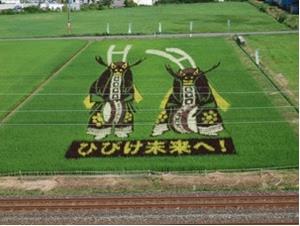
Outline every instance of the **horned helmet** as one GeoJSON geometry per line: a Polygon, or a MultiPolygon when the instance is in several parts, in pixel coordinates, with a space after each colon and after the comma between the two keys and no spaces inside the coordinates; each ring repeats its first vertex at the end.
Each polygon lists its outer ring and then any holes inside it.
{"type": "Polygon", "coordinates": [[[176,73],[169,65],[165,65],[166,69],[175,79],[178,79],[184,83],[182,84],[188,85],[192,85],[198,77],[202,75],[203,74],[203,70],[202,72],[199,67],[193,68],[189,68],[179,69],[176,73]]]}
{"type": "Polygon", "coordinates": [[[158,50],[154,49],[150,49],[146,50],[146,53],[151,54],[157,55],[168,59],[179,66],[180,69],[176,72],[172,69],[170,65],[165,65],[166,68],[169,73],[177,80],[181,80],[184,84],[188,84],[192,85],[195,81],[200,76],[216,68],[220,65],[220,62],[208,70],[204,71],[200,70],[200,68],[196,66],[196,65],[192,57],[184,51],[180,49],[176,48],[166,48],[165,51],[158,50]],[[184,67],[184,66],[181,62],[187,60],[190,65],[190,67],[184,67]],[[179,58],[176,57],[176,55],[179,55],[179,58]],[[176,54],[175,56],[172,54],[176,54]]]}
{"type": "Polygon", "coordinates": [[[126,62],[121,61],[115,62],[110,63],[109,65],[103,61],[103,60],[100,56],[96,56],[95,58],[98,63],[104,66],[114,74],[119,75],[121,75],[128,70],[134,66],[135,66],[141,63],[144,59],[141,59],[132,64],[129,64],[126,62]]]}

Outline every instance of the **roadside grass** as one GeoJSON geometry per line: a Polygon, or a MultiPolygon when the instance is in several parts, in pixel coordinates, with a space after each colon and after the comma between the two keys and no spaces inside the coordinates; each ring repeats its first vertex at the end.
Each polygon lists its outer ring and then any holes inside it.
{"type": "MultiPolygon", "coordinates": [[[[96,34],[102,34],[106,32],[106,24],[110,23],[110,34],[127,34],[128,30],[128,23],[132,23],[132,33],[152,34],[158,32],[158,23],[162,22],[162,33],[189,33],[189,22],[194,21],[193,32],[228,32],[227,21],[229,18],[231,22],[231,27],[230,31],[259,31],[290,30],[284,25],[279,23],[270,16],[259,11],[258,9],[246,2],[227,2],[223,3],[180,4],[161,5],[150,7],[123,8],[98,11],[93,11],[71,12],[71,18],[73,35],[96,34]]],[[[18,15],[0,15],[0,38],[19,37],[56,36],[68,35],[66,26],[67,20],[67,12],[57,13],[18,15]]]]}
{"type": "Polygon", "coordinates": [[[298,53],[299,45],[298,41],[300,36],[296,35],[287,35],[261,36],[247,36],[248,44],[252,50],[259,49],[262,64],[270,70],[272,71],[276,80],[276,76],[279,77],[278,74],[282,75],[288,81],[281,81],[281,83],[287,82],[286,88],[292,90],[299,90],[299,57],[298,53]]]}
{"type": "MultiPolygon", "coordinates": [[[[171,44],[168,39],[154,40],[110,40],[99,42],[95,42],[90,46],[56,77],[52,79],[40,94],[35,96],[19,110],[50,110],[46,112],[18,112],[10,119],[9,124],[0,127],[0,155],[0,172],[17,171],[84,171],[93,170],[104,171],[151,170],[166,171],[170,170],[237,169],[268,167],[294,166],[298,164],[298,140],[297,135],[274,106],[270,100],[279,93],[266,94],[251,74],[258,73],[256,68],[250,65],[246,67],[240,59],[240,55],[232,46],[232,41],[222,38],[194,38],[190,39],[173,39],[171,44]],[[178,47],[189,53],[200,67],[205,70],[220,60],[222,64],[219,68],[208,75],[208,79],[215,89],[231,104],[231,108],[226,112],[221,112],[227,131],[222,136],[232,136],[237,155],[219,156],[144,157],[110,158],[93,158],[73,160],[64,159],[64,154],[73,140],[93,140],[85,132],[89,114],[84,110],[83,101],[87,94],[91,84],[105,68],[96,63],[94,59],[95,55],[101,55],[105,58],[107,49],[112,44],[116,44],[121,50],[127,44],[134,45],[129,54],[129,62],[145,57],[145,50],[150,48],[161,49],[168,47],[178,47]],[[39,124],[41,123],[53,125],[8,125],[11,124],[39,124]],[[266,123],[273,120],[275,123],[266,123]]],[[[148,138],[159,111],[159,105],[164,96],[171,86],[172,82],[171,76],[164,70],[164,64],[169,62],[156,56],[148,55],[146,60],[140,65],[133,69],[134,79],[136,86],[143,96],[143,101],[136,105],[137,111],[135,115],[135,130],[129,139],[137,139],[148,138]]],[[[186,137],[200,137],[200,135],[176,135],[170,132],[158,138],[167,138],[176,136],[178,139],[186,137]]],[[[112,140],[116,137],[110,136],[106,140],[112,140]]]]}
{"type": "Polygon", "coordinates": [[[298,189],[298,170],[263,170],[251,172],[210,172],[206,173],[192,172],[183,172],[161,173],[152,174],[146,173],[118,175],[114,174],[98,175],[91,175],[85,176],[81,175],[51,176],[35,176],[3,177],[0,178],[0,196],[11,197],[21,196],[25,197],[36,196],[55,197],[88,196],[115,195],[130,194],[134,195],[139,194],[146,194],[150,195],[157,192],[166,194],[175,193],[187,193],[220,191],[227,192],[267,192],[285,191],[296,192],[298,189]]]}
{"type": "Polygon", "coordinates": [[[47,78],[74,54],[86,41],[22,41],[24,42],[16,41],[8,41],[6,42],[0,42],[0,60],[1,64],[0,69],[0,119],[5,115],[23,98],[33,90],[39,83],[47,78]]]}

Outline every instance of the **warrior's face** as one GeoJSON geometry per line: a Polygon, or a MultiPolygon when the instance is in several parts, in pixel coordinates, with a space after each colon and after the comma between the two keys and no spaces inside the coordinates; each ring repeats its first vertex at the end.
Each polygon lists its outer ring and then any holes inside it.
{"type": "Polygon", "coordinates": [[[113,73],[113,74],[121,76],[128,68],[128,64],[125,62],[113,62],[115,63],[111,63],[109,67],[109,68],[113,73]]]}
{"type": "Polygon", "coordinates": [[[176,75],[182,81],[184,85],[193,85],[195,80],[200,76],[200,72],[198,68],[188,68],[180,70],[179,70],[176,75]]]}

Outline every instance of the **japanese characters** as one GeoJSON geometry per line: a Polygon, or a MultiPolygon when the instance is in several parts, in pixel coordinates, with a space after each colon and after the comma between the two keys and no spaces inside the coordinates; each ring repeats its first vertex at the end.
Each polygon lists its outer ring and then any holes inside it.
{"type": "Polygon", "coordinates": [[[217,154],[233,154],[235,151],[231,138],[208,138],[206,139],[182,139],[160,140],[144,140],[122,141],[74,141],[71,145],[66,155],[67,158],[103,157],[122,156],[126,157],[133,156],[171,156],[194,155],[217,154]]]}

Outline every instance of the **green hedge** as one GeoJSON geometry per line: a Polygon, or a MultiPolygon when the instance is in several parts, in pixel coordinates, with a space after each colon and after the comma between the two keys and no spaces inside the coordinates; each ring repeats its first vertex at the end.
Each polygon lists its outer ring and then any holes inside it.
{"type": "Polygon", "coordinates": [[[8,9],[0,11],[0,15],[5,15],[22,14],[27,14],[38,13],[42,13],[49,12],[49,10],[43,9],[41,9],[37,6],[29,6],[24,8],[19,11],[18,11],[14,9],[8,9]]]}
{"type": "Polygon", "coordinates": [[[101,3],[93,3],[91,4],[85,4],[81,5],[80,11],[81,9],[81,11],[94,10],[103,10],[105,8],[103,4],[101,3]]]}
{"type": "Polygon", "coordinates": [[[135,7],[138,5],[132,0],[126,0],[124,1],[125,7],[135,7]]]}

